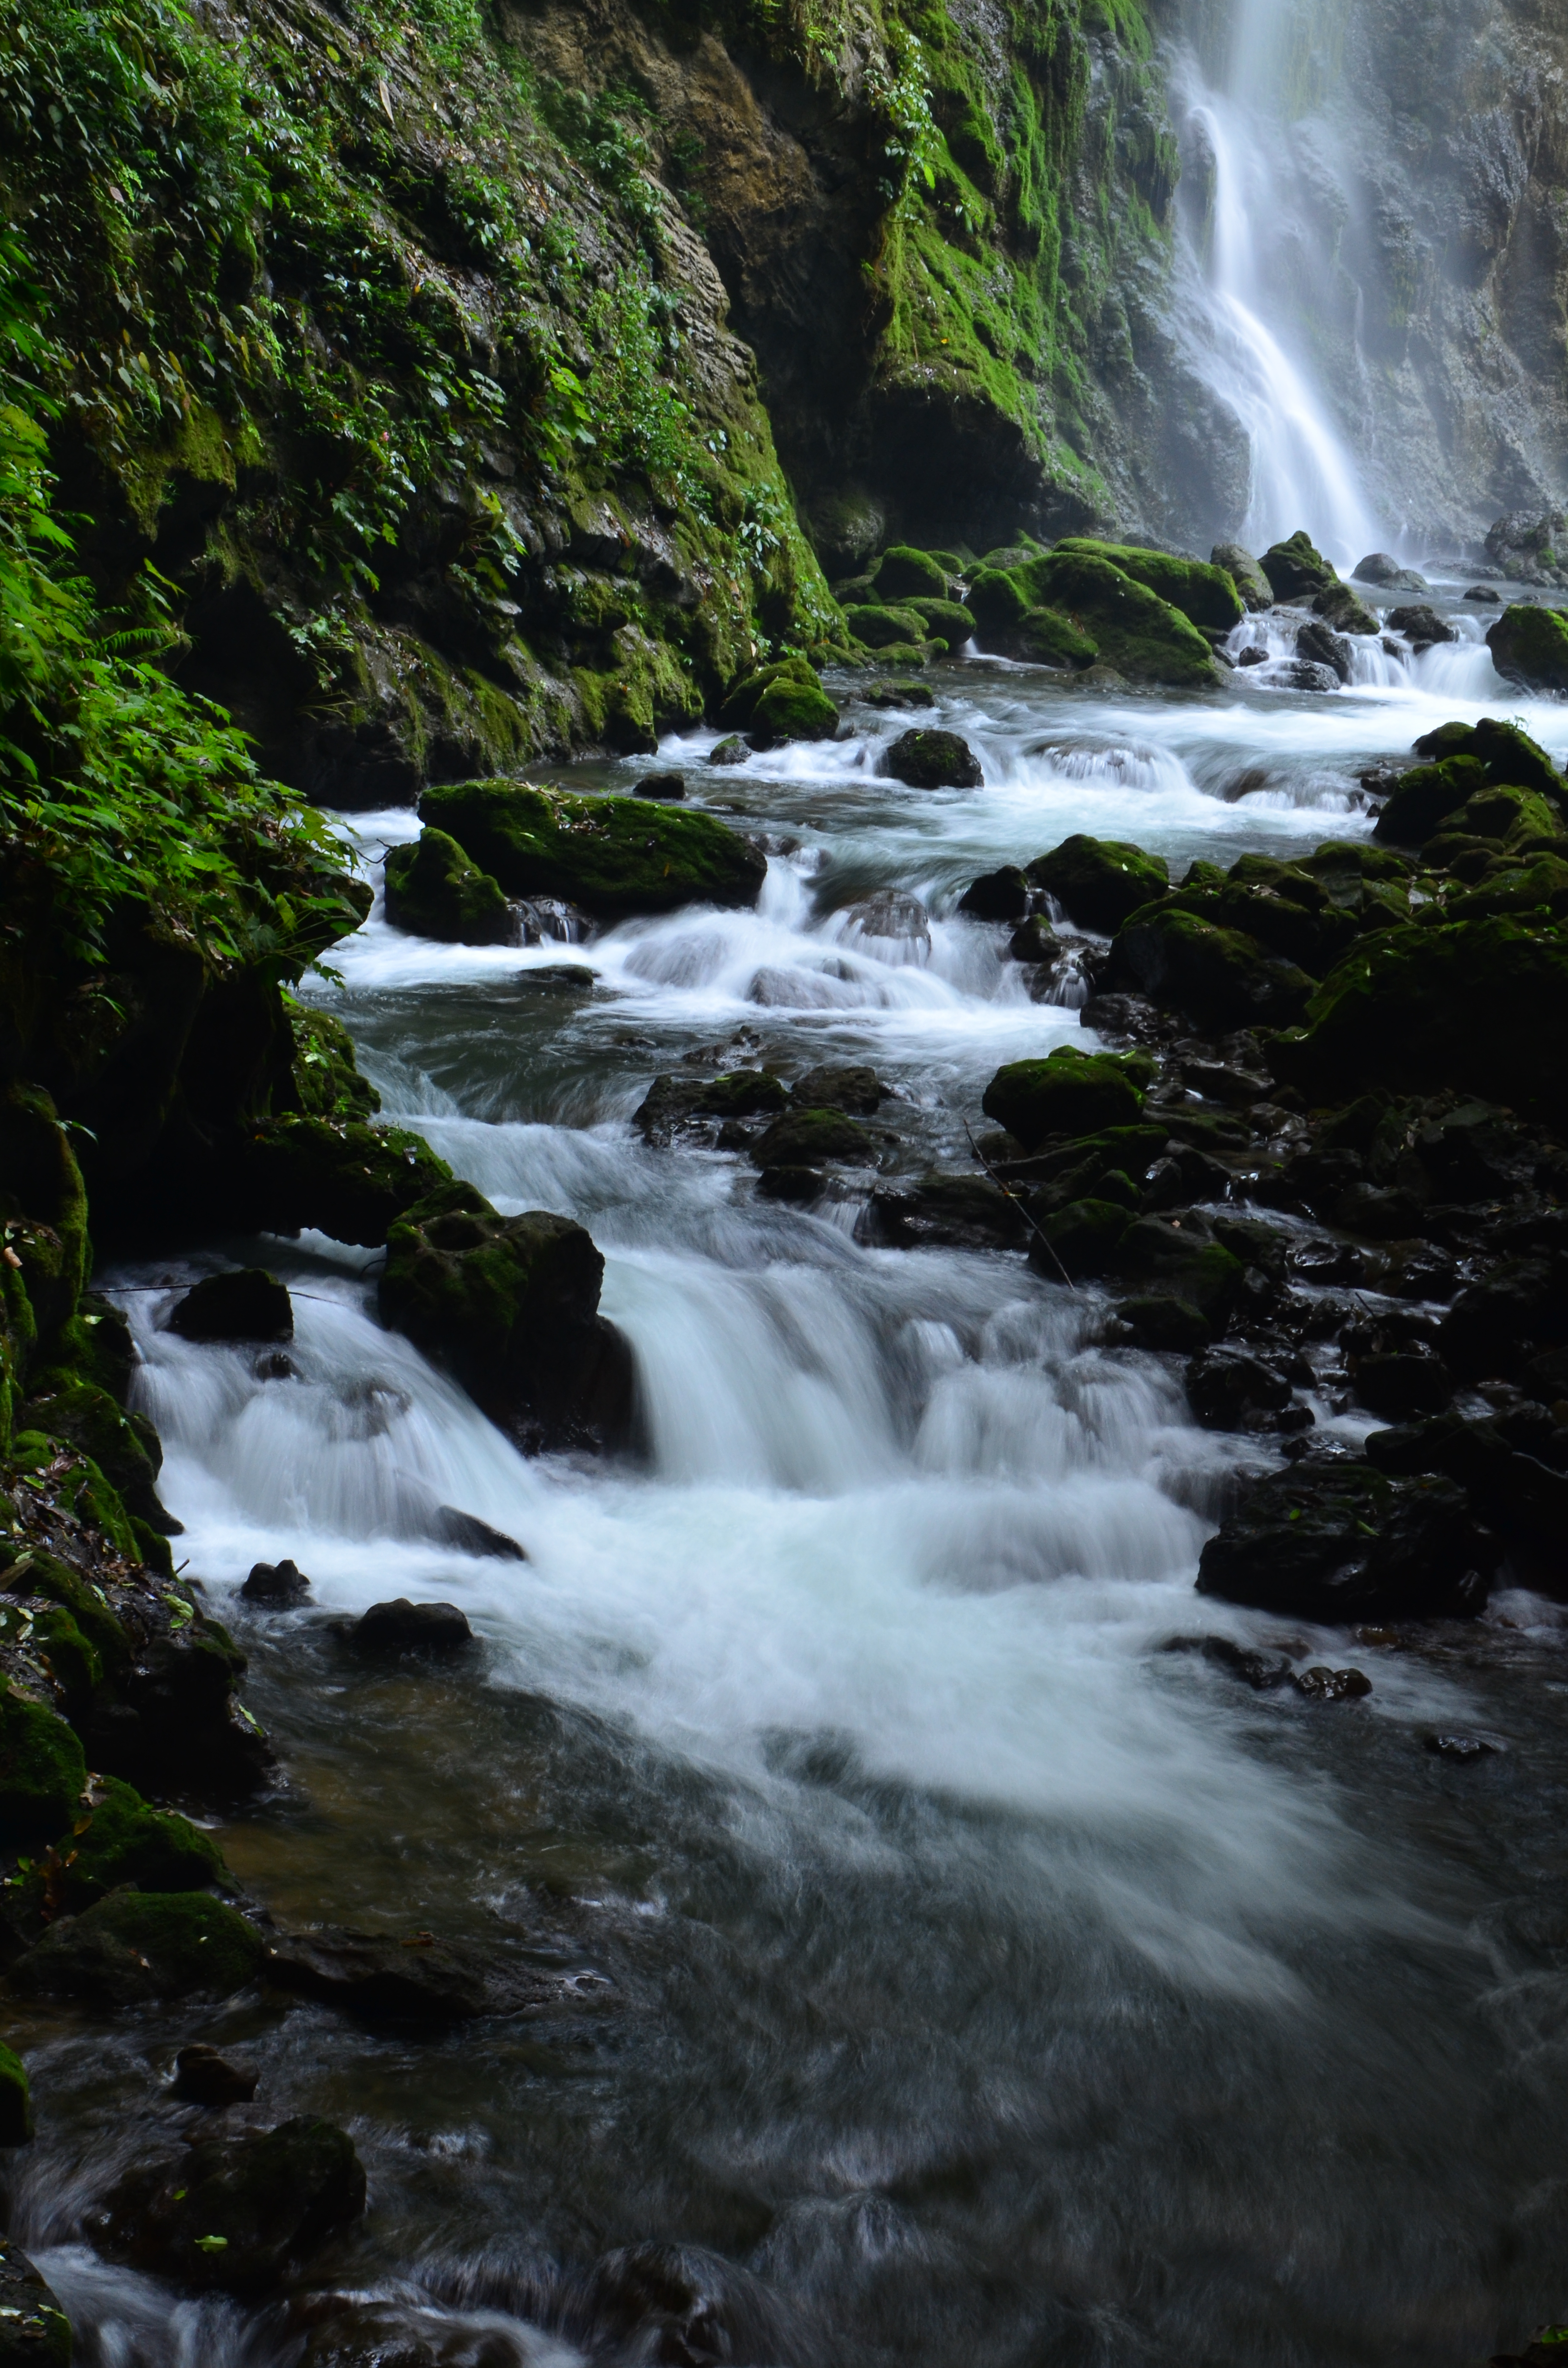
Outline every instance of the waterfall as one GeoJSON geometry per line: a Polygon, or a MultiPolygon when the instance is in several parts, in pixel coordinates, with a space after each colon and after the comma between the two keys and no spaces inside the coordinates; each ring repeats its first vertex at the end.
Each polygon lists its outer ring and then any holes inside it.
{"type": "Polygon", "coordinates": [[[1356,461],[1334,418],[1302,336],[1301,229],[1306,213],[1301,165],[1286,108],[1293,65],[1293,0],[1234,0],[1210,81],[1196,47],[1186,49],[1172,84],[1184,134],[1183,229],[1188,271],[1184,339],[1191,366],[1245,429],[1251,456],[1242,541],[1256,552],[1304,525],[1329,559],[1345,570],[1385,538],[1361,486],[1356,461]]]}

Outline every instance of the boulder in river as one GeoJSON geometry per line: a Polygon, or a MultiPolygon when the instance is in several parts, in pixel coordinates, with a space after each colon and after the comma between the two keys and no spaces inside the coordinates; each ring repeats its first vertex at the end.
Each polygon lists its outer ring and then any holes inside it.
{"type": "Polygon", "coordinates": [[[988,1177],[933,1172],[912,1183],[880,1185],[871,1196],[870,1221],[875,1238],[886,1247],[903,1248],[936,1247],[974,1249],[1020,1247],[1028,1236],[1026,1224],[1018,1203],[988,1177]]]}
{"type": "Polygon", "coordinates": [[[210,1836],[180,1814],[152,1807],[133,1787],[114,1777],[94,1776],[73,1821],[68,1862],[59,1884],[64,1905],[74,1913],[127,1884],[149,1894],[188,1892],[226,1885],[226,1871],[222,1852],[210,1836]]]}
{"type": "Polygon", "coordinates": [[[460,1609],[448,1602],[415,1601],[400,1597],[369,1607],[357,1622],[343,1624],[344,1640],[352,1650],[365,1657],[397,1658],[409,1655],[420,1657],[448,1658],[467,1649],[474,1641],[469,1621],[460,1609]]]}
{"type": "Polygon", "coordinates": [[[936,703],[935,694],[928,686],[912,680],[882,679],[867,685],[858,695],[861,702],[875,709],[887,711],[931,709],[936,703]]]}
{"type": "Polygon", "coordinates": [[[746,729],[747,741],[754,748],[767,749],[788,742],[813,742],[832,738],[839,726],[839,711],[816,680],[808,681],[783,676],[767,686],[754,707],[746,729]]]}
{"type": "Polygon", "coordinates": [[[426,827],[416,841],[390,849],[384,863],[386,916],[394,928],[435,940],[472,945],[516,945],[522,941],[521,923],[497,881],[471,860],[454,837],[440,829],[426,827]]]}
{"type": "Polygon", "coordinates": [[[1142,1056],[1085,1053],[1074,1047],[1062,1047],[1046,1058],[1005,1064],[993,1076],[983,1098],[983,1111],[1031,1152],[1051,1137],[1093,1135],[1103,1130],[1134,1125],[1139,1118],[1151,1067],[1142,1056]]]}
{"type": "Polygon", "coordinates": [[[1385,590],[1425,591],[1429,588],[1426,579],[1417,572],[1403,565],[1387,552],[1374,552],[1362,558],[1352,571],[1355,578],[1385,590]]]}
{"type": "Polygon", "coordinates": [[[1310,598],[1331,587],[1338,579],[1333,567],[1312,545],[1304,528],[1271,547],[1259,560],[1260,567],[1278,601],[1293,601],[1310,598]]]}
{"type": "Polygon", "coordinates": [[[1460,637],[1456,629],[1437,615],[1428,603],[1401,606],[1391,611],[1385,621],[1388,630],[1403,635],[1410,641],[1416,655],[1431,645],[1457,642],[1460,637]]]}
{"type": "Polygon", "coordinates": [[[835,1110],[859,1117],[870,1117],[888,1097],[888,1090],[869,1064],[827,1063],[812,1067],[794,1082],[794,1098],[801,1107],[835,1110]]]}
{"type": "Polygon", "coordinates": [[[1312,603],[1314,614],[1339,633],[1364,637],[1377,634],[1380,629],[1377,618],[1347,584],[1336,581],[1316,593],[1312,603]]]}
{"type": "Polygon", "coordinates": [[[1230,572],[1223,566],[1142,547],[1116,544],[1086,537],[1066,537],[1055,544],[1056,552],[1088,554],[1107,561],[1203,630],[1226,633],[1243,620],[1246,606],[1230,572]]]}
{"type": "Polygon", "coordinates": [[[330,2004],[369,2022],[442,2023],[471,2020],[522,1999],[516,1985],[495,1985],[480,1956],[422,1929],[400,1934],[378,1934],[331,1926],[277,1935],[268,1944],[265,1973],[272,1986],[330,2004]]]}
{"type": "Polygon", "coordinates": [[[939,562],[927,552],[907,545],[892,545],[883,554],[874,569],[874,583],[880,598],[895,602],[915,597],[944,598],[948,591],[948,576],[939,562]]]}
{"type": "Polygon", "coordinates": [[[291,1559],[286,1558],[278,1565],[256,1562],[240,1589],[243,1598],[269,1609],[279,1609],[296,1606],[309,1600],[311,1593],[311,1581],[291,1559]]]}
{"type": "Polygon", "coordinates": [[[635,1376],[625,1338],[597,1313],[605,1261],[587,1232],[570,1219],[540,1210],[504,1219],[472,1186],[454,1182],[411,1209],[392,1227],[380,1291],[381,1317],[452,1372],[482,1407],[526,1452],[573,1446],[609,1449],[627,1443],[632,1429],[635,1376]]]}
{"type": "Polygon", "coordinates": [[[1410,768],[1398,776],[1376,823],[1374,835],[1380,841],[1412,847],[1421,846],[1450,814],[1456,813],[1487,783],[1486,768],[1475,754],[1455,752],[1410,768]]]}
{"type": "Polygon", "coordinates": [[[283,1234],[317,1228],[339,1241],[378,1247],[401,1212],[450,1178],[450,1171],[420,1137],[401,1129],[335,1119],[293,1115],[253,1122],[234,1149],[228,1182],[233,1222],[283,1234]]]}
{"type": "MultiPolygon", "coordinates": [[[[879,600],[851,603],[843,611],[851,634],[866,648],[897,650],[918,648],[926,637],[925,623],[917,610],[879,600]]],[[[891,663],[908,663],[895,657],[891,663]]]]}
{"type": "Polygon", "coordinates": [[[1078,927],[1108,935],[1113,934],[1132,913],[1167,894],[1170,880],[1165,860],[1128,842],[1105,841],[1076,833],[1027,866],[1028,882],[1049,894],[1078,927]]]}
{"type": "Polygon", "coordinates": [[[878,1140],[860,1123],[839,1108],[796,1107],[774,1121],[752,1148],[751,1157],[760,1168],[819,1168],[824,1162],[875,1166],[878,1156],[878,1140]]]}
{"type": "Polygon", "coordinates": [[[1206,1428],[1220,1430],[1255,1429],[1290,1406],[1292,1384],[1278,1364],[1236,1346],[1220,1346],[1206,1349],[1189,1362],[1185,1378],[1187,1399],[1198,1420],[1206,1428]]]}
{"type": "Polygon", "coordinates": [[[1367,1463],[1311,1460],[1261,1480],[1203,1549],[1197,1588],[1205,1595],[1324,1624],[1432,1616],[1475,1617],[1484,1607],[1498,1554],[1497,1543],[1473,1521],[1464,1492],[1441,1477],[1393,1480],[1367,1463]]]}
{"type": "Polygon", "coordinates": [[[211,1275],[194,1285],[176,1304],[168,1319],[168,1328],[187,1339],[203,1342],[281,1342],[293,1338],[293,1312],[287,1287],[264,1269],[249,1268],[211,1275]]]}
{"type": "Polygon", "coordinates": [[[1128,1226],[1119,1238],[1110,1271],[1142,1296],[1165,1296],[1197,1310],[1215,1334],[1221,1332],[1240,1292],[1244,1272],[1241,1261],[1218,1240],[1212,1224],[1196,1211],[1178,1218],[1145,1214],[1128,1226]]]}
{"type": "Polygon", "coordinates": [[[0,2368],[70,2368],[73,2348],[70,2324],[55,2295],[28,2258],[9,2239],[0,2239],[0,2368]]]}
{"type": "Polygon", "coordinates": [[[1294,646],[1297,657],[1330,669],[1341,684],[1348,682],[1353,672],[1348,644],[1324,622],[1312,619],[1302,624],[1297,632],[1294,646]]]}
{"type": "MultiPolygon", "coordinates": [[[[1110,559],[1102,546],[1060,547],[1050,553],[1031,557],[1015,575],[1032,609],[1043,607],[1059,611],[1091,638],[1099,659],[1129,681],[1158,684],[1175,688],[1210,688],[1221,675],[1205,633],[1178,608],[1110,559]]],[[[1217,598],[1232,600],[1239,617],[1240,606],[1221,571],[1205,569],[1217,598]]],[[[1139,554],[1140,560],[1154,560],[1160,554],[1139,554]]]]}
{"type": "Polygon", "coordinates": [[[1043,915],[1036,914],[1021,922],[1009,939],[1007,951],[1010,959],[1025,965],[1036,965],[1054,961],[1062,951],[1062,945],[1043,915]]]}
{"type": "Polygon", "coordinates": [[[1214,546],[1210,554],[1210,564],[1229,574],[1245,609],[1254,613],[1266,610],[1274,604],[1274,592],[1256,558],[1242,546],[1233,542],[1222,542],[1214,546]]]}
{"type": "Polygon", "coordinates": [[[233,2062],[210,2044],[193,2043],[181,2049],[176,2058],[173,2093],[178,2100],[215,2110],[253,2100],[260,2080],[253,2067],[233,2062]]]}
{"type": "Polygon", "coordinates": [[[780,1079],[770,1071],[744,1069],[707,1076],[662,1076],[655,1077],[631,1121],[650,1144],[667,1146],[676,1127],[699,1120],[731,1120],[776,1115],[789,1106],[790,1091],[780,1079]]]}
{"type": "Polygon", "coordinates": [[[1113,951],[1117,971],[1155,1001],[1183,1012],[1199,1026],[1218,1030],[1261,1024],[1278,1029],[1300,1019],[1312,993],[1313,980],[1295,963],[1266,948],[1253,936],[1210,922],[1173,905],[1139,913],[1118,933],[1113,951]]]}
{"type": "Polygon", "coordinates": [[[1502,598],[1493,586],[1485,584],[1475,584],[1466,588],[1460,597],[1464,601],[1492,606],[1502,606],[1502,598]]]}
{"type": "Polygon", "coordinates": [[[126,1888],[112,1892],[79,1915],[59,1918],[11,1970],[8,1979],[18,1994],[31,1998],[73,1999],[108,2009],[189,1996],[226,1997],[256,1975],[264,1951],[260,1936],[245,1918],[205,1892],[145,1894],[126,1888]]]}
{"type": "Polygon", "coordinates": [[[335,2233],[364,2213],[366,2178],[351,2139],[340,2128],[313,2116],[298,2116],[271,2130],[204,2140],[167,2165],[131,2171],[108,2202],[97,2236],[102,2248],[147,2271],[190,2286],[237,2293],[272,2293],[335,2233]]]}
{"type": "Polygon", "coordinates": [[[674,770],[662,770],[645,776],[634,784],[631,794],[663,803],[683,802],[686,795],[685,775],[674,770]]]}
{"type": "Polygon", "coordinates": [[[1498,673],[1510,682],[1533,692],[1568,690],[1568,620],[1556,610],[1531,605],[1510,605],[1487,631],[1486,640],[1498,673]]]}
{"type": "Polygon", "coordinates": [[[1072,1201],[1044,1216],[1028,1246],[1028,1263],[1033,1270],[1054,1281],[1064,1273],[1073,1284],[1105,1275],[1113,1268],[1120,1243],[1132,1221],[1131,1208],[1122,1201],[1094,1197],[1072,1201]]]}
{"type": "Polygon", "coordinates": [[[1030,883],[1020,867],[1006,866],[975,879],[959,902],[958,911],[979,920],[997,922],[1017,922],[1028,914],[1030,899],[1030,883]]]}
{"type": "Polygon", "coordinates": [[[444,829],[513,897],[561,897],[606,921],[634,914],[665,912],[698,900],[729,907],[754,905],[766,873],[766,860],[750,843],[714,816],[699,811],[668,809],[634,797],[571,795],[501,779],[428,788],[419,803],[422,820],[444,829]]]}
{"type": "Polygon", "coordinates": [[[917,789],[977,788],[983,785],[983,769],[968,743],[958,734],[935,728],[913,727],[898,736],[884,754],[883,771],[892,778],[917,789]]]}

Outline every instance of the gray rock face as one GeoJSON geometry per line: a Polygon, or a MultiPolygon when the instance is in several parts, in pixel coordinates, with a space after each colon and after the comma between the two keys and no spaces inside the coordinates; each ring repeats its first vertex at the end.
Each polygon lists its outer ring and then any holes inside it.
{"type": "Polygon", "coordinates": [[[1568,581],[1568,515],[1559,508],[1550,507],[1540,510],[1515,510],[1495,520],[1485,536],[1486,554],[1508,579],[1524,583],[1560,585],[1568,581]]]}

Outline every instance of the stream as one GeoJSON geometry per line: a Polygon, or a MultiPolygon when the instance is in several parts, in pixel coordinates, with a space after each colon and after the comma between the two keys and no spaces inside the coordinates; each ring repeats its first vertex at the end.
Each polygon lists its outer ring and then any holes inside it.
{"type": "MultiPolygon", "coordinates": [[[[1105,1293],[1037,1281],[1019,1254],[866,1248],[859,1183],[812,1211],[759,1201],[744,1155],[645,1144],[629,1122],[654,1074],[687,1066],[874,1064],[897,1172],[972,1165],[965,1131],[997,1064],[1084,1038],[1080,980],[1035,1003],[999,929],[955,914],[970,879],[1085,830],[1187,861],[1301,849],[1369,827],[1356,772],[1449,718],[1512,712],[1561,756],[1568,714],[1501,686],[1458,581],[1433,594],[1465,638],[1413,660],[1356,643],[1358,678],[1335,694],[1289,692],[1267,664],[1196,698],[1074,689],[1042,670],[970,657],[934,667],[935,717],[874,712],[840,682],[850,737],[708,769],[709,730],[665,744],[693,798],[765,840],[771,862],[759,909],[631,921],[578,945],[464,950],[398,935],[377,909],[306,991],[346,1021],[384,1104],[506,1212],[541,1206],[580,1218],[607,1256],[604,1309],[634,1344],[649,1449],[642,1463],[523,1458],[374,1311],[376,1253],[267,1237],[117,1270],[191,1572],[252,1657],[245,1698],[274,1736],[286,1782],[216,1833],[239,1878],[278,1921],[435,1930],[528,1967],[540,1998],[526,2012],[415,2037],[274,1995],[123,2016],[107,2039],[58,2009],[19,2017],[43,2134],[18,2173],[10,2226],[70,2311],[86,2368],[288,2368],[339,2356],[282,2305],[189,2300],[95,2255],[83,2228],[119,2168],[200,2119],[169,2096],[173,2052],[195,2038],[248,2052],[262,2071],[254,2123],[319,2112],[351,2132],[370,2178],[369,2214],[317,2267],[361,2361],[558,2368],[581,2361],[732,2362],[754,2368],[1029,2368],[1035,2363],[1476,2363],[1568,2307],[1568,2135],[1560,2112],[1568,1999],[1568,1669],[1554,1607],[1505,1589],[1483,1622],[1390,1645],[1306,1636],[1374,1680],[1363,1702],[1256,1695],[1165,1641],[1195,1626],[1267,1645],[1279,1622],[1193,1599],[1196,1558],[1238,1472],[1273,1450],[1192,1425],[1176,1360],[1095,1345],[1105,1293]],[[269,1264],[296,1292],[291,1378],[160,1328],[179,1289],[233,1256],[269,1264]],[[483,1643],[467,1665],[365,1670],[327,1623],[400,1594],[460,1604],[483,1643]],[[984,765],[983,790],[920,793],[879,776],[878,751],[912,720],[963,732],[984,765]],[[233,1592],[254,1562],[288,1554],[314,1584],[306,1610],[261,1615],[233,1592]],[[457,1505],[521,1542],[527,1563],[466,1556],[437,1543],[437,1507],[457,1505]],[[1504,1747],[1472,1766],[1425,1748],[1450,1725],[1504,1747]],[[886,889],[928,908],[887,936],[886,889]]],[[[344,821],[370,862],[419,826],[399,811],[344,821]]],[[[573,786],[630,789],[648,759],[558,771],[573,786]]],[[[1317,1419],[1353,1440],[1371,1425],[1321,1400],[1317,1419]]]]}

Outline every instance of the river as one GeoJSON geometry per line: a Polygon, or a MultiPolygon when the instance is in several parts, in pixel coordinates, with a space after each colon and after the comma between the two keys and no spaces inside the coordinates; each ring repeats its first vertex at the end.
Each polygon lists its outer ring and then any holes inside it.
{"type": "MultiPolygon", "coordinates": [[[[278,1999],[125,2017],[111,2038],[35,2010],[21,2027],[44,2133],[21,2172],[11,2222],[76,2321],[79,2359],[108,2368],[292,2368],[304,2337],[276,2307],[183,2300],[92,2253],[80,2217],[121,2164],[191,2120],[166,2091],[173,2050],[198,2036],[255,2054],[258,2123],[319,2111],[351,2130],[370,2175],[369,2215],[322,2274],[357,2305],[390,2363],[727,2361],[760,2368],[1025,2368],[1025,2363],[1473,2362],[1564,2307],[1564,1673],[1556,1611],[1506,1591],[1475,1630],[1354,1651],[1375,1690],[1356,1705],[1247,1695],[1211,1666],[1159,1648],[1196,1624],[1267,1644],[1278,1622],[1194,1602],[1196,1556],[1239,1465],[1268,1451],[1191,1425],[1176,1361],[1095,1345],[1101,1295],[1038,1281],[1017,1254],[874,1250],[856,1238],[863,1192],[804,1212],[758,1201],[744,1157],[712,1148],[648,1148],[629,1122],[653,1076],[683,1064],[872,1063],[897,1167],[971,1165],[964,1131],[998,1062],[1084,1038],[1074,1002],[1031,1002],[1001,932],[954,914],[969,879],[1085,829],[1187,860],[1306,848],[1369,828],[1356,771],[1448,717],[1514,712],[1454,583],[1435,596],[1466,637],[1410,664],[1358,644],[1359,679],[1332,696],[1282,691],[1257,667],[1209,697],[1095,693],[1004,662],[949,660],[930,674],[940,713],[982,756],[984,789],[925,794],[880,777],[877,751],[909,718],[847,704],[851,737],[710,770],[710,731],[665,744],[694,797],[767,839],[771,865],[759,909],[630,922],[576,948],[460,950],[398,935],[377,910],[308,991],[346,1020],[385,1105],[507,1211],[541,1206],[580,1217],[607,1255],[605,1309],[633,1341],[650,1445],[643,1463],[525,1461],[374,1312],[375,1254],[268,1238],[118,1270],[189,1566],[253,1656],[246,1697],[275,1735],[287,1783],[218,1832],[232,1865],[278,1919],[437,1930],[530,1967],[540,1998],[528,2012],[415,2039],[278,1999]],[[231,1255],[262,1258],[295,1291],[294,1377],[260,1380],[246,1352],[185,1343],[159,1326],[178,1288],[231,1255]],[[468,1669],[365,1673],[325,1622],[402,1593],[460,1603],[483,1642],[468,1669]],[[253,1562],[288,1554],[314,1582],[309,1610],[261,1616],[232,1593],[253,1562]],[[431,1542],[437,1504],[461,1506],[522,1542],[527,1564],[466,1557],[431,1542]],[[886,888],[921,898],[930,934],[875,935],[846,908],[886,888]],[[1460,1768],[1423,1748],[1447,1724],[1506,1746],[1460,1768]]],[[[418,826],[402,811],[345,822],[370,862],[418,826]]],[[[647,760],[562,771],[577,785],[630,788],[647,760]]],[[[1568,742],[1563,708],[1538,702],[1522,719],[1558,755],[1568,742]]]]}

